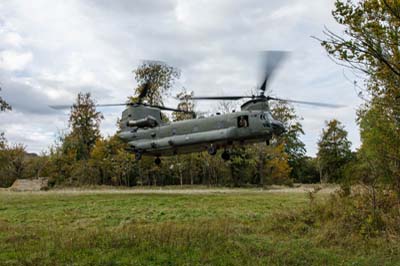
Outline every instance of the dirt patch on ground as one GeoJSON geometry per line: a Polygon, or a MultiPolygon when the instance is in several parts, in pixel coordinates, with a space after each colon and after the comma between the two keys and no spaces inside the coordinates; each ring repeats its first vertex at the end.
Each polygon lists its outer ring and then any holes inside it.
{"type": "Polygon", "coordinates": [[[318,193],[325,194],[329,194],[333,193],[339,189],[339,185],[329,184],[298,184],[293,187],[273,186],[267,189],[268,192],[275,193],[305,193],[317,191],[318,193]]]}
{"type": "Polygon", "coordinates": [[[13,191],[40,191],[47,190],[48,188],[48,179],[44,178],[40,178],[36,179],[17,179],[13,184],[8,190],[13,191]]]}

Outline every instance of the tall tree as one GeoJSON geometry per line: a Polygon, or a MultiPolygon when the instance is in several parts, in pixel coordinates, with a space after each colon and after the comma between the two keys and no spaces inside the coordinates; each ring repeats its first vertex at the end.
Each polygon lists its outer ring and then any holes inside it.
{"type": "MultiPolygon", "coordinates": [[[[185,89],[183,89],[183,90],[176,95],[176,96],[180,101],[178,104],[177,109],[183,110],[189,112],[194,112],[194,102],[189,98],[193,97],[194,93],[193,91],[189,92],[185,89]]],[[[191,119],[193,118],[193,115],[190,113],[177,112],[173,112],[172,115],[174,121],[177,121],[191,119]]]]}
{"type": "Polygon", "coordinates": [[[318,142],[318,151],[317,155],[320,169],[320,176],[322,181],[332,182],[336,182],[341,180],[343,176],[343,171],[346,165],[351,159],[351,142],[347,138],[347,132],[342,124],[338,120],[334,119],[326,123],[326,128],[322,130],[322,134],[320,139],[318,142]]]}
{"type": "Polygon", "coordinates": [[[373,0],[351,1],[337,0],[335,4],[335,9],[332,13],[335,20],[340,24],[345,26],[344,37],[327,30],[325,32],[327,39],[320,42],[328,53],[342,62],[347,66],[367,74],[369,81],[367,88],[369,95],[376,96],[390,95],[398,98],[400,94],[399,80],[400,76],[400,36],[399,32],[400,24],[400,0],[373,0]],[[389,84],[398,86],[388,86],[389,84]]]}
{"type": "Polygon", "coordinates": [[[279,120],[284,124],[286,131],[283,135],[279,137],[278,141],[284,145],[284,151],[288,156],[288,162],[291,169],[291,177],[297,180],[303,179],[302,173],[303,173],[302,166],[303,168],[306,152],[305,145],[300,138],[304,133],[302,126],[300,122],[301,118],[297,115],[294,109],[290,104],[283,102],[276,102],[271,105],[271,111],[275,119],[279,120]]]}
{"type": "Polygon", "coordinates": [[[77,96],[76,101],[71,108],[69,120],[69,125],[71,130],[70,134],[66,137],[65,144],[70,146],[75,152],[76,156],[76,160],[86,160],[90,157],[90,153],[93,147],[100,136],[100,123],[103,118],[101,112],[96,111],[95,102],[91,97],[90,93],[79,93],[77,96]]]}
{"type": "Polygon", "coordinates": [[[264,181],[264,185],[280,184],[281,185],[291,185],[294,181],[290,178],[291,168],[288,162],[289,160],[288,155],[285,151],[284,143],[276,143],[268,147],[268,151],[267,160],[265,167],[267,172],[266,179],[264,181]]]}
{"type": "Polygon", "coordinates": [[[21,178],[27,178],[26,174],[27,160],[26,151],[24,146],[20,144],[11,146],[7,146],[4,150],[0,151],[0,187],[9,187],[16,179],[21,178]]]}
{"type": "Polygon", "coordinates": [[[7,142],[6,140],[3,132],[0,132],[0,151],[5,149],[7,142]]]}
{"type": "MultiPolygon", "coordinates": [[[[135,95],[140,95],[145,87],[145,84],[149,83],[149,89],[147,94],[144,100],[151,104],[159,105],[163,105],[163,95],[167,93],[173,85],[176,79],[180,78],[180,71],[177,69],[162,62],[156,61],[144,61],[134,72],[136,81],[138,85],[135,90],[135,95]]],[[[131,97],[130,100],[134,100],[131,97]]]]}
{"type": "MultiPolygon", "coordinates": [[[[2,111],[11,110],[11,106],[0,96],[0,111],[2,111]]],[[[1,87],[0,90],[1,92],[1,87]]]]}
{"type": "Polygon", "coordinates": [[[392,185],[400,199],[400,135],[399,128],[391,118],[390,110],[384,105],[378,104],[381,100],[380,98],[376,98],[368,108],[360,111],[359,118],[360,133],[362,144],[359,152],[361,153],[364,163],[370,169],[365,174],[364,179],[370,182],[372,180],[392,185]]]}
{"type": "MultiPolygon", "coordinates": [[[[0,112],[3,111],[11,110],[12,109],[10,105],[0,96],[0,112]]],[[[0,149],[4,149],[5,147],[6,140],[4,134],[4,132],[0,132],[0,149]]],[[[1,92],[1,87],[0,90],[1,92]]]]}
{"type": "Polygon", "coordinates": [[[369,161],[365,163],[371,167],[368,173],[374,176],[381,176],[387,179],[396,187],[400,198],[400,149],[396,148],[400,142],[400,8],[400,0],[373,0],[351,1],[338,0],[335,4],[335,8],[332,14],[337,22],[345,27],[344,35],[340,35],[329,30],[325,30],[326,38],[320,42],[332,57],[338,59],[340,64],[343,64],[364,74],[365,86],[359,94],[366,102],[360,109],[358,113],[358,121],[360,125],[361,133],[363,158],[369,161]],[[378,164],[381,167],[373,167],[378,164]]]}

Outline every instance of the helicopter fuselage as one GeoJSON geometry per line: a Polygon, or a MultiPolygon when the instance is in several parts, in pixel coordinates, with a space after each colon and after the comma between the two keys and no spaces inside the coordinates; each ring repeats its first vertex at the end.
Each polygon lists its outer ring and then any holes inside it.
{"type": "Polygon", "coordinates": [[[244,110],[220,115],[219,114],[208,117],[180,121],[161,124],[157,126],[149,128],[139,128],[123,131],[119,133],[119,137],[128,144],[128,149],[136,153],[147,155],[156,156],[156,157],[203,151],[213,149],[225,149],[233,146],[265,141],[269,142],[273,135],[279,135],[284,132],[284,128],[281,122],[275,120],[268,110],[244,110]]]}

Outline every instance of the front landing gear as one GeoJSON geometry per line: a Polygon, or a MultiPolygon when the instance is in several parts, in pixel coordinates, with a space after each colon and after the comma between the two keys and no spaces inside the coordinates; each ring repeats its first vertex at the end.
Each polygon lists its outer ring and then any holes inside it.
{"type": "Polygon", "coordinates": [[[156,157],[155,162],[154,160],[155,164],[159,166],[161,163],[161,159],[158,157],[156,157]]]}
{"type": "Polygon", "coordinates": [[[135,159],[136,161],[140,161],[142,157],[142,152],[138,151],[136,152],[135,153],[135,159]]]}
{"type": "Polygon", "coordinates": [[[225,161],[226,161],[230,160],[230,156],[229,152],[225,150],[221,155],[221,158],[225,161]]]}

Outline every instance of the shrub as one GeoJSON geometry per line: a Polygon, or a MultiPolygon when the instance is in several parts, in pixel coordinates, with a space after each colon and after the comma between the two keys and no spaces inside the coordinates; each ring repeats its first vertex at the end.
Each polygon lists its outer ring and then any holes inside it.
{"type": "Polygon", "coordinates": [[[352,193],[348,194],[341,190],[331,195],[327,198],[316,197],[310,194],[310,204],[305,208],[288,212],[280,213],[274,218],[273,229],[283,233],[289,230],[293,233],[300,235],[312,232],[315,236],[316,241],[322,244],[351,246],[358,245],[368,240],[375,240],[396,244],[400,239],[400,205],[395,192],[384,188],[376,189],[364,186],[360,186],[352,189],[352,193]]]}

